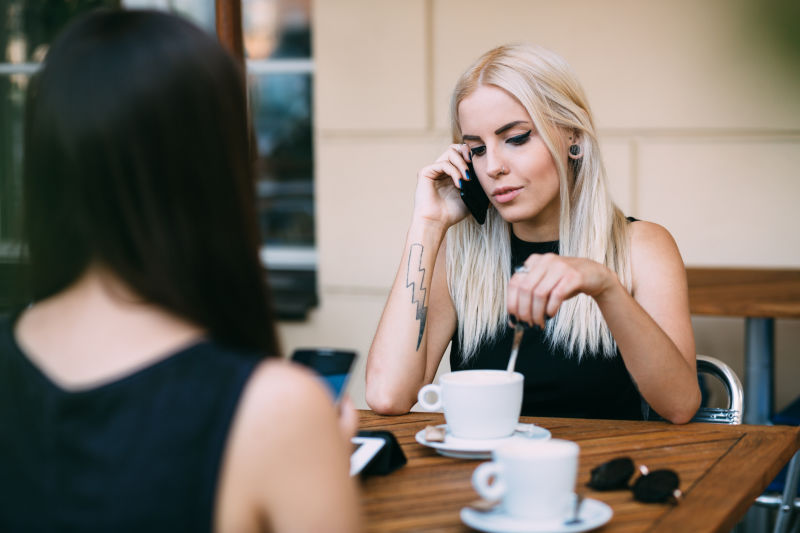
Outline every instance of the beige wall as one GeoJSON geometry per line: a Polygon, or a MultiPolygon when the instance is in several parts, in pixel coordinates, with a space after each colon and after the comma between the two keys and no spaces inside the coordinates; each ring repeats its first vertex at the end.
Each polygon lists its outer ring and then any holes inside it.
{"type": "MultiPolygon", "coordinates": [[[[320,305],[305,323],[281,324],[286,350],[302,345],[323,345],[355,348],[362,355],[349,390],[360,407],[363,403],[363,369],[369,345],[397,266],[412,205],[416,171],[439,154],[448,143],[448,100],[455,78],[478,55],[494,45],[512,41],[534,41],[560,52],[578,72],[593,106],[615,198],[628,214],[663,224],[673,233],[688,265],[800,266],[800,178],[800,70],[784,59],[760,21],[759,2],[685,0],[659,3],[617,0],[532,1],[406,0],[395,2],[371,0],[318,0],[314,5],[316,186],[320,305]]],[[[698,351],[726,360],[743,376],[744,331],[742,319],[697,317],[694,321],[698,351]]],[[[776,404],[780,408],[800,392],[800,321],[777,321],[776,404]]]]}

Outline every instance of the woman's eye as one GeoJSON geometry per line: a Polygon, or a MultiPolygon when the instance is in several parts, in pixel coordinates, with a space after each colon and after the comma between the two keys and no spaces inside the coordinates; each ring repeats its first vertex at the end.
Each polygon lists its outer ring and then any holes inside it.
{"type": "Polygon", "coordinates": [[[479,156],[484,154],[487,147],[483,146],[476,146],[478,147],[471,148],[470,151],[473,156],[479,156]]]}
{"type": "Polygon", "coordinates": [[[529,130],[522,134],[512,137],[507,140],[508,143],[519,145],[523,144],[528,141],[533,130],[529,130]]]}

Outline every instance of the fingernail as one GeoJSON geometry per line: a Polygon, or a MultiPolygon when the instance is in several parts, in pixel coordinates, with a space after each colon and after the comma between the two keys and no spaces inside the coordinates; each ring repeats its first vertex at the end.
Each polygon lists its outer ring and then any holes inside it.
{"type": "Polygon", "coordinates": [[[471,178],[469,171],[470,170],[465,170],[466,181],[467,180],[469,181],[471,178]]]}
{"type": "Polygon", "coordinates": [[[459,189],[462,189],[463,187],[463,179],[459,179],[459,189]]]}
{"type": "Polygon", "coordinates": [[[517,318],[513,315],[510,314],[509,317],[509,322],[512,327],[516,326],[517,322],[517,318]]]}

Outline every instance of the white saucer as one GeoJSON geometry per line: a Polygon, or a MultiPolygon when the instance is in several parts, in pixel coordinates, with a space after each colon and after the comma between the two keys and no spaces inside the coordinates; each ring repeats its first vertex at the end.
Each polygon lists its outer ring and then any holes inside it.
{"type": "Polygon", "coordinates": [[[603,502],[589,498],[584,498],[579,513],[580,523],[566,525],[562,519],[545,521],[513,517],[506,514],[504,510],[497,508],[487,512],[483,512],[467,507],[462,508],[460,515],[462,522],[468,526],[479,531],[495,533],[575,533],[587,531],[597,528],[607,523],[611,518],[613,514],[612,508],[603,502]]]}
{"type": "Polygon", "coordinates": [[[416,441],[424,446],[433,448],[442,455],[450,457],[466,459],[482,459],[491,458],[492,451],[497,447],[510,441],[521,439],[545,440],[551,438],[550,430],[531,424],[519,423],[517,427],[515,433],[510,436],[496,439],[466,439],[453,436],[444,424],[437,426],[446,429],[445,442],[434,442],[428,441],[424,438],[425,430],[421,430],[415,434],[416,441]]]}

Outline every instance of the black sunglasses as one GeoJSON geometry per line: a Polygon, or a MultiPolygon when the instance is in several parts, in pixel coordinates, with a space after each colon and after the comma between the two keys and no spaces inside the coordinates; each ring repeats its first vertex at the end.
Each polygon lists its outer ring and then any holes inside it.
{"type": "Polygon", "coordinates": [[[591,475],[588,486],[594,490],[603,491],[623,489],[631,489],[635,500],[645,503],[663,503],[669,501],[673,503],[679,503],[683,493],[679,490],[679,477],[675,471],[668,469],[655,470],[651,472],[643,465],[639,466],[640,476],[629,486],[629,480],[633,476],[635,469],[633,460],[629,456],[612,460],[602,464],[591,470],[591,475]]]}

